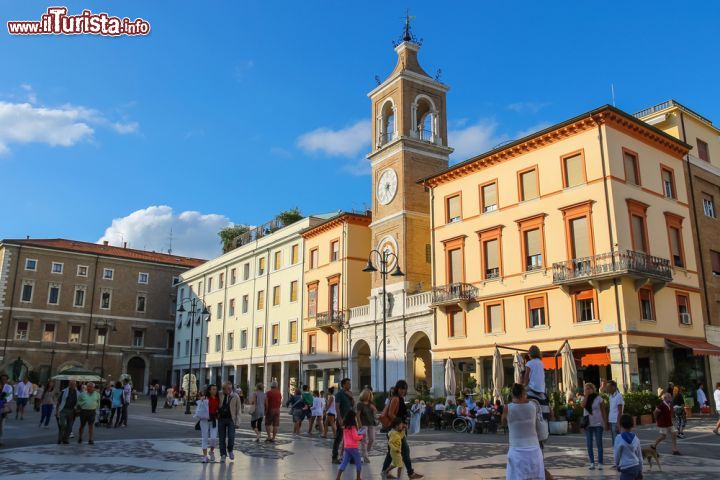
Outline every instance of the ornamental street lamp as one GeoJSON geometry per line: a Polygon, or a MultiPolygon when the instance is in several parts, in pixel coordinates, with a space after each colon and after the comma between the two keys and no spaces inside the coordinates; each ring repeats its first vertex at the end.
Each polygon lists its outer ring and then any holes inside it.
{"type": "Polygon", "coordinates": [[[389,275],[395,277],[401,277],[405,275],[401,270],[399,264],[399,259],[396,254],[388,250],[379,251],[374,248],[369,254],[367,265],[362,271],[368,273],[379,272],[381,276],[382,280],[383,312],[383,331],[382,335],[383,347],[383,390],[387,395],[387,365],[386,361],[387,357],[386,347],[387,343],[386,329],[387,315],[386,303],[387,305],[386,278],[389,275]],[[380,266],[379,270],[373,266],[372,259],[373,255],[376,256],[380,266]],[[390,265],[393,258],[396,264],[394,271],[390,274],[390,265]]]}
{"type": "Polygon", "coordinates": [[[191,326],[190,351],[188,374],[188,390],[186,393],[186,405],[185,414],[190,414],[190,398],[189,398],[191,390],[190,383],[193,377],[193,365],[192,358],[193,354],[194,332],[194,324],[205,316],[209,316],[210,314],[205,305],[199,298],[194,297],[191,299],[189,298],[181,301],[177,312],[182,313],[186,311],[184,307],[185,303],[190,303],[190,309],[188,312],[188,321],[191,326]]]}
{"type": "Polygon", "coordinates": [[[107,339],[111,326],[112,328],[111,332],[118,332],[114,325],[114,323],[106,319],[103,319],[97,323],[95,327],[98,333],[102,330],[104,331],[103,338],[103,345],[101,359],[101,376],[103,379],[103,383],[105,382],[104,367],[104,362],[107,343],[107,339]]]}

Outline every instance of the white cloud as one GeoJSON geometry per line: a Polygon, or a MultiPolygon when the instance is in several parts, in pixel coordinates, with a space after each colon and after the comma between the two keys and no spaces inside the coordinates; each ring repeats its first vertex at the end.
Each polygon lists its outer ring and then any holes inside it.
{"type": "Polygon", "coordinates": [[[124,217],[114,219],[97,243],[107,240],[114,245],[121,245],[123,241],[128,242],[128,247],[160,252],[167,252],[170,246],[170,238],[172,230],[172,254],[207,259],[214,258],[222,252],[218,235],[219,230],[231,224],[230,219],[223,215],[217,214],[205,214],[195,211],[185,211],[175,215],[171,207],[164,205],[148,207],[131,213],[124,217]]]}
{"type": "Polygon", "coordinates": [[[518,102],[512,103],[507,105],[507,108],[518,113],[529,113],[533,114],[537,113],[542,109],[551,104],[548,102],[530,102],[518,102]]]}
{"type": "Polygon", "coordinates": [[[485,119],[461,129],[448,131],[448,137],[449,145],[454,148],[453,158],[458,159],[462,161],[489,150],[496,146],[500,143],[509,139],[508,135],[498,133],[498,124],[493,120],[489,119],[485,119]]]}
{"type": "Polygon", "coordinates": [[[113,130],[120,134],[126,134],[135,133],[139,130],[139,125],[137,122],[133,122],[125,123],[116,122],[111,125],[113,130]]]}
{"type": "Polygon", "coordinates": [[[371,131],[371,124],[369,120],[361,120],[343,129],[335,130],[323,127],[304,134],[299,137],[297,141],[298,147],[307,152],[312,153],[323,153],[329,155],[336,155],[350,157],[357,155],[364,149],[368,149],[370,145],[371,131]]]}
{"type": "Polygon", "coordinates": [[[32,104],[38,103],[37,102],[37,96],[31,84],[21,84],[21,88],[26,92],[27,92],[27,101],[32,104]]]}

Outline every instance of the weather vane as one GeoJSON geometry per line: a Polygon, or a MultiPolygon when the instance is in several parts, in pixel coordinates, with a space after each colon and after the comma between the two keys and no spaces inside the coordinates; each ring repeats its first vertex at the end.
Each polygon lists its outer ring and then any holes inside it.
{"type": "Polygon", "coordinates": [[[417,44],[419,47],[422,43],[422,39],[418,39],[411,31],[411,20],[415,18],[415,16],[410,16],[409,9],[406,10],[406,14],[403,18],[404,22],[404,28],[402,36],[400,37],[400,41],[393,41],[393,46],[396,46],[404,42],[409,42],[417,44]]]}

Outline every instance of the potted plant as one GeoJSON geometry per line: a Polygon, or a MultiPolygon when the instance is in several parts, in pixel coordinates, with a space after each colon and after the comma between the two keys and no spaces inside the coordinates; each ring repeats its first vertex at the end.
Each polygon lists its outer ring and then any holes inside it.
{"type": "Polygon", "coordinates": [[[684,408],[687,419],[688,418],[692,417],[692,412],[693,408],[695,405],[695,399],[691,396],[687,395],[686,397],[684,394],[684,400],[685,404],[684,408]]]}
{"type": "Polygon", "coordinates": [[[568,425],[567,412],[568,408],[565,402],[564,396],[559,392],[553,392],[550,397],[551,417],[548,423],[549,433],[552,435],[564,435],[568,433],[568,425]]]}

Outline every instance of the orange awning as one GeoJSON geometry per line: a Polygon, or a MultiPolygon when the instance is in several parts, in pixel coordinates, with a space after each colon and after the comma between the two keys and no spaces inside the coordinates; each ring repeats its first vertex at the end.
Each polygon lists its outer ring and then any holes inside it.
{"type": "Polygon", "coordinates": [[[587,354],[582,356],[581,361],[581,366],[592,366],[590,365],[599,366],[605,366],[610,365],[610,357],[608,352],[604,352],[602,353],[593,353],[587,354]]]}
{"type": "MultiPolygon", "coordinates": [[[[555,359],[554,357],[542,357],[541,359],[543,363],[546,370],[555,370],[556,366],[555,359]]],[[[557,358],[557,364],[558,368],[562,368],[562,359],[559,355],[557,358]]]]}
{"type": "Polygon", "coordinates": [[[693,354],[697,356],[710,355],[720,355],[720,346],[709,343],[704,339],[700,338],[675,337],[666,337],[666,340],[672,343],[692,350],[693,354]]]}

